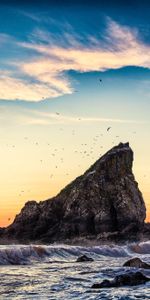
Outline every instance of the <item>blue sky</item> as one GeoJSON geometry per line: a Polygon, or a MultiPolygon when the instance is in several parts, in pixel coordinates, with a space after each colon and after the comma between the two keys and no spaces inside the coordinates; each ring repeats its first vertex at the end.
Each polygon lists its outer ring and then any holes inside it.
{"type": "Polygon", "coordinates": [[[54,195],[65,185],[85,170],[101,155],[116,143],[129,141],[135,151],[136,159],[134,169],[149,210],[149,201],[150,193],[149,189],[150,163],[149,153],[150,149],[149,137],[150,125],[149,121],[150,99],[150,8],[149,1],[125,1],[123,5],[120,1],[62,1],[57,1],[57,5],[52,1],[21,1],[5,1],[0,7],[0,135],[1,183],[3,187],[1,191],[1,223],[6,225],[9,215],[12,220],[27,199],[34,199],[41,200],[54,195]],[[55,148],[60,149],[61,155],[65,162],[60,163],[58,155],[53,156],[55,148]],[[107,135],[107,126],[111,126],[111,133],[107,135]],[[20,197],[20,190],[25,190],[25,192],[20,197]],[[45,162],[41,169],[41,160],[45,162]],[[52,171],[54,178],[50,179],[52,171]],[[52,148],[49,152],[49,143],[52,148]]]}
{"type": "Polygon", "coordinates": [[[0,17],[1,65],[1,76],[8,92],[9,88],[11,92],[0,96],[1,100],[21,100],[38,101],[72,93],[82,82],[90,77],[88,72],[93,73],[93,78],[101,76],[108,78],[119,78],[123,79],[121,83],[125,83],[123,77],[130,77],[133,83],[134,80],[146,80],[149,76],[149,42],[150,36],[149,13],[147,1],[141,6],[140,1],[132,1],[120,6],[118,1],[109,1],[109,5],[105,5],[103,1],[95,1],[92,6],[88,0],[84,6],[84,0],[80,6],[78,2],[70,4],[66,1],[59,5],[49,4],[54,1],[44,1],[43,5],[38,2],[22,2],[22,5],[17,5],[17,1],[13,1],[14,5],[1,5],[0,17]],[[44,79],[45,74],[50,75],[53,71],[54,75],[51,79],[51,83],[44,79]],[[9,86],[7,80],[15,77],[16,81],[11,82],[12,92],[9,86]],[[38,87],[33,84],[37,84],[40,91],[38,97],[34,91],[38,87]],[[34,69],[41,68],[40,72],[30,72],[34,69]],[[54,63],[59,65],[54,71],[54,63]],[[14,91],[16,85],[18,88],[18,93],[14,91]],[[44,63],[48,65],[47,69],[43,65],[44,63]],[[23,93],[19,93],[19,86],[23,93]],[[85,61],[82,57],[86,54],[85,61]],[[92,64],[92,58],[96,58],[92,64]],[[141,70],[137,71],[138,66],[141,70]],[[104,56],[104,63],[102,60],[104,56]]]}

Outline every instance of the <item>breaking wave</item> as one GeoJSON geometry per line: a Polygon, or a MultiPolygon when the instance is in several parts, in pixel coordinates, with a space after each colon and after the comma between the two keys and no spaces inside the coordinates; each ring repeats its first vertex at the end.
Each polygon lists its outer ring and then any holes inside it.
{"type": "Polygon", "coordinates": [[[96,259],[100,259],[102,256],[115,257],[120,257],[137,256],[148,254],[150,255],[150,241],[146,241],[148,242],[134,243],[125,246],[121,246],[113,245],[115,246],[106,245],[90,247],[77,246],[63,245],[52,245],[48,246],[42,245],[11,245],[0,246],[0,265],[21,265],[32,264],[38,262],[44,261],[50,263],[57,262],[61,263],[66,262],[71,262],[75,261],[78,256],[83,254],[87,254],[91,256],[96,259]]]}

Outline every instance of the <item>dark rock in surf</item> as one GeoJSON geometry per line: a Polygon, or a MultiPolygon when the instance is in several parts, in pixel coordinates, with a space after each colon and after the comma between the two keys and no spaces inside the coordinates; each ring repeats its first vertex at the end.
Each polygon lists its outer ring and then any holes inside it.
{"type": "Polygon", "coordinates": [[[100,283],[96,283],[92,285],[92,288],[96,289],[99,288],[108,288],[117,287],[130,286],[134,286],[142,284],[144,284],[149,281],[150,281],[150,278],[146,277],[145,275],[140,272],[131,272],[127,274],[122,274],[117,276],[112,280],[105,280],[100,283]]]}
{"type": "Polygon", "coordinates": [[[19,214],[11,225],[5,229],[4,236],[8,238],[15,238],[20,241],[37,241],[48,242],[70,240],[79,237],[87,237],[92,236],[97,237],[108,233],[112,240],[118,239],[128,239],[132,236],[135,237],[143,229],[146,212],[145,205],[137,183],[132,172],[133,156],[133,152],[128,143],[122,144],[114,147],[98,160],[81,176],[77,178],[60,192],[56,197],[41,202],[31,201],[27,202],[19,214]]]}
{"type": "Polygon", "coordinates": [[[143,268],[146,269],[150,269],[150,264],[148,264],[145,262],[144,262],[139,258],[133,258],[131,259],[126,262],[125,262],[123,266],[126,267],[143,268]]]}
{"type": "Polygon", "coordinates": [[[144,237],[146,237],[144,238],[149,240],[150,238],[150,223],[146,223],[145,222],[144,227],[142,231],[144,232],[142,232],[144,237]]]}
{"type": "Polygon", "coordinates": [[[78,257],[76,261],[77,262],[90,262],[94,261],[93,258],[86,256],[88,255],[83,255],[79,257],[78,257]]]}

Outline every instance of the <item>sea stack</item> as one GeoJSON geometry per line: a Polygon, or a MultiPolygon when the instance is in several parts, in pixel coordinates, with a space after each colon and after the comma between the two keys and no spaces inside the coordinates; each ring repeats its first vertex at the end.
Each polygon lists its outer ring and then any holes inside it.
{"type": "Polygon", "coordinates": [[[127,232],[133,229],[137,232],[143,228],[146,215],[146,209],[142,195],[138,188],[138,184],[135,180],[132,170],[133,160],[133,152],[128,143],[122,143],[114,147],[98,160],[81,176],[77,178],[67,186],[55,197],[39,203],[32,201],[27,202],[12,224],[4,230],[4,236],[26,241],[39,240],[50,242],[81,237],[93,236],[97,237],[102,234],[115,233],[127,232]]]}

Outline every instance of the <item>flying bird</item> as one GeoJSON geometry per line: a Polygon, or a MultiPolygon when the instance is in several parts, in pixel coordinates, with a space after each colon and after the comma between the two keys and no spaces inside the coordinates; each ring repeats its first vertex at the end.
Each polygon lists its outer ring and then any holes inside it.
{"type": "Polygon", "coordinates": [[[107,130],[107,132],[112,128],[110,127],[108,127],[107,130]]]}
{"type": "Polygon", "coordinates": [[[99,79],[100,82],[102,82],[102,79],[99,79]]]}

